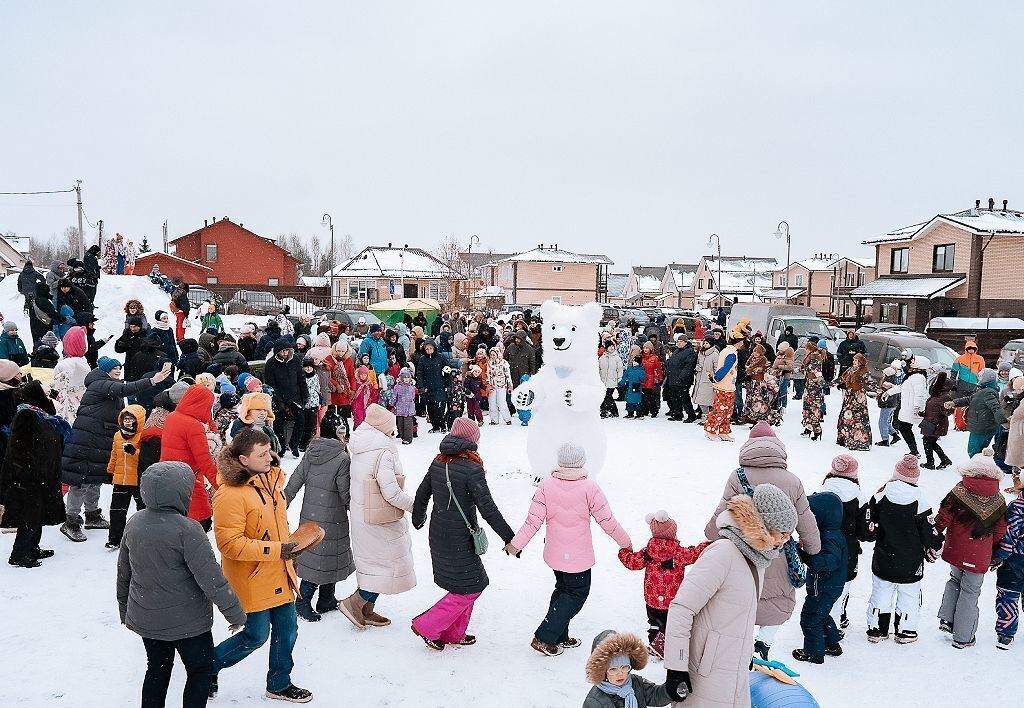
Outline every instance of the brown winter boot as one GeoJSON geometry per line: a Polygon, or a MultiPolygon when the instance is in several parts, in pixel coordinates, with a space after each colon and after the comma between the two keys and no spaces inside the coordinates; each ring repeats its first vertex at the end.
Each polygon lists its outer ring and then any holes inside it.
{"type": "Polygon", "coordinates": [[[365,629],[366,625],[363,615],[363,607],[368,603],[359,596],[358,590],[351,595],[343,600],[338,605],[339,611],[356,627],[360,629],[365,629]]]}
{"type": "Polygon", "coordinates": [[[391,624],[391,620],[374,612],[374,602],[366,602],[361,609],[361,617],[365,626],[382,627],[387,626],[391,624]]]}

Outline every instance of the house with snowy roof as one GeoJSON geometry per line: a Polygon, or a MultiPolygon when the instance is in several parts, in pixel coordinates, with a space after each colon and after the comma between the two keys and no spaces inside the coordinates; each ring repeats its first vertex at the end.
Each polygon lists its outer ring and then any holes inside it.
{"type": "MultiPolygon", "coordinates": [[[[810,258],[792,262],[789,267],[775,270],[772,274],[772,287],[764,293],[765,300],[772,303],[810,306],[820,313],[828,313],[840,320],[856,321],[858,302],[848,297],[851,290],[874,280],[875,272],[873,258],[844,257],[833,253],[816,253],[810,258]]],[[[869,302],[861,303],[861,307],[870,306],[869,302]]]]}
{"type": "Polygon", "coordinates": [[[435,299],[442,304],[450,303],[458,294],[460,284],[466,277],[425,250],[406,245],[400,246],[389,243],[385,246],[369,246],[328,272],[333,300],[363,306],[384,300],[415,297],[435,299]]]}
{"type": "Polygon", "coordinates": [[[619,306],[625,306],[625,288],[629,278],[629,274],[624,273],[622,274],[609,274],[607,282],[607,303],[619,306]]]}
{"type": "Polygon", "coordinates": [[[685,264],[671,263],[665,268],[661,288],[662,294],[660,302],[661,306],[689,309],[693,309],[694,294],[693,289],[699,264],[685,264]]]}
{"type": "Polygon", "coordinates": [[[902,324],[921,331],[932,317],[1024,317],[1024,299],[1020,295],[1020,264],[1024,251],[1024,212],[1009,209],[1007,199],[998,208],[994,199],[989,199],[987,209],[977,199],[973,208],[936,215],[926,221],[893,230],[881,236],[862,242],[875,248],[878,279],[850,290],[850,298],[872,302],[871,310],[875,321],[902,324]]]}
{"type": "MultiPolygon", "coordinates": [[[[192,277],[205,279],[197,282],[206,285],[218,286],[283,287],[295,287],[300,262],[272,238],[260,235],[229,219],[213,217],[213,220],[204,220],[204,227],[173,239],[169,244],[170,255],[184,261],[203,266],[200,270],[192,269],[189,281],[195,283],[192,277]]],[[[145,269],[137,260],[136,269],[141,273],[145,269]]],[[[169,270],[174,264],[167,262],[169,270]]],[[[161,263],[162,272],[166,263],[161,263]]]]}
{"type": "Polygon", "coordinates": [[[639,307],[660,306],[662,299],[662,283],[665,276],[666,266],[633,266],[628,276],[624,291],[624,304],[628,307],[639,307]]]}
{"type": "Polygon", "coordinates": [[[695,309],[723,306],[730,306],[737,302],[759,302],[763,300],[765,291],[770,290],[772,286],[772,272],[779,266],[775,258],[742,256],[718,256],[703,256],[696,270],[693,288],[693,300],[695,309]]]}
{"type": "Polygon", "coordinates": [[[478,292],[487,291],[493,298],[495,293],[503,293],[507,304],[538,305],[550,299],[565,304],[584,304],[588,302],[608,302],[608,268],[614,263],[605,255],[577,253],[565,250],[555,244],[550,246],[538,245],[535,249],[494,260],[481,267],[482,286],[478,292]]]}
{"type": "MultiPolygon", "coordinates": [[[[0,236],[0,275],[4,276],[21,271],[24,267],[27,259],[30,242],[28,237],[18,237],[13,236],[0,236]]],[[[47,267],[51,264],[37,264],[43,267],[47,267]]]]}

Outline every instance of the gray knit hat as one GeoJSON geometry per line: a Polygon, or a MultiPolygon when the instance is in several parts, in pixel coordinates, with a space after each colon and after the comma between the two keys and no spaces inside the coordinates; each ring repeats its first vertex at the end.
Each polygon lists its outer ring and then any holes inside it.
{"type": "Polygon", "coordinates": [[[561,468],[582,468],[586,463],[586,454],[584,448],[574,443],[568,442],[561,445],[558,450],[558,466],[561,468]]]}
{"type": "Polygon", "coordinates": [[[987,383],[992,383],[996,381],[997,377],[997,373],[995,370],[988,368],[983,368],[979,374],[978,378],[979,384],[983,385],[987,383]]]}
{"type": "Polygon", "coordinates": [[[188,383],[184,381],[178,381],[168,389],[168,394],[172,402],[176,405],[181,401],[189,387],[188,383]]]}
{"type": "Polygon", "coordinates": [[[797,523],[797,513],[794,505],[787,495],[777,486],[770,484],[761,484],[754,488],[753,503],[769,532],[778,532],[791,533],[795,530],[797,523]]]}

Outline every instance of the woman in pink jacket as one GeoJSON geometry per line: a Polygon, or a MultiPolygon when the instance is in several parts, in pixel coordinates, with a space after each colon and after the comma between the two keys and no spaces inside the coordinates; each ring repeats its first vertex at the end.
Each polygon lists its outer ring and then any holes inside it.
{"type": "Polygon", "coordinates": [[[585,450],[574,443],[565,443],[558,450],[558,466],[549,477],[543,480],[533,498],[528,516],[520,530],[504,550],[511,554],[519,554],[543,525],[548,524],[543,559],[554,572],[556,581],[546,616],[536,631],[531,647],[546,656],[560,655],[564,648],[580,647],[581,641],[568,635],[569,623],[581,610],[589,594],[591,583],[591,569],[595,563],[590,521],[592,516],[605,532],[622,548],[631,548],[631,539],[614,517],[607,500],[597,483],[587,478],[585,450]]]}

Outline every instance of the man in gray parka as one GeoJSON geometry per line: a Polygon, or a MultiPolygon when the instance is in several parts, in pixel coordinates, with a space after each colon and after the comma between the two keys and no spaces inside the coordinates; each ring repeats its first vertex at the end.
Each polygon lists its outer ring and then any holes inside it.
{"type": "Polygon", "coordinates": [[[162,705],[167,693],[176,650],[185,666],[187,673],[182,705],[204,705],[210,691],[213,670],[212,603],[216,604],[235,632],[245,624],[246,618],[238,598],[226,580],[206,535],[198,522],[187,517],[196,475],[187,464],[179,462],[159,462],[146,469],[141,480],[141,496],[147,508],[135,513],[128,521],[120,548],[117,573],[117,595],[121,622],[142,637],[147,652],[148,666],[142,689],[143,705],[162,705]]]}

